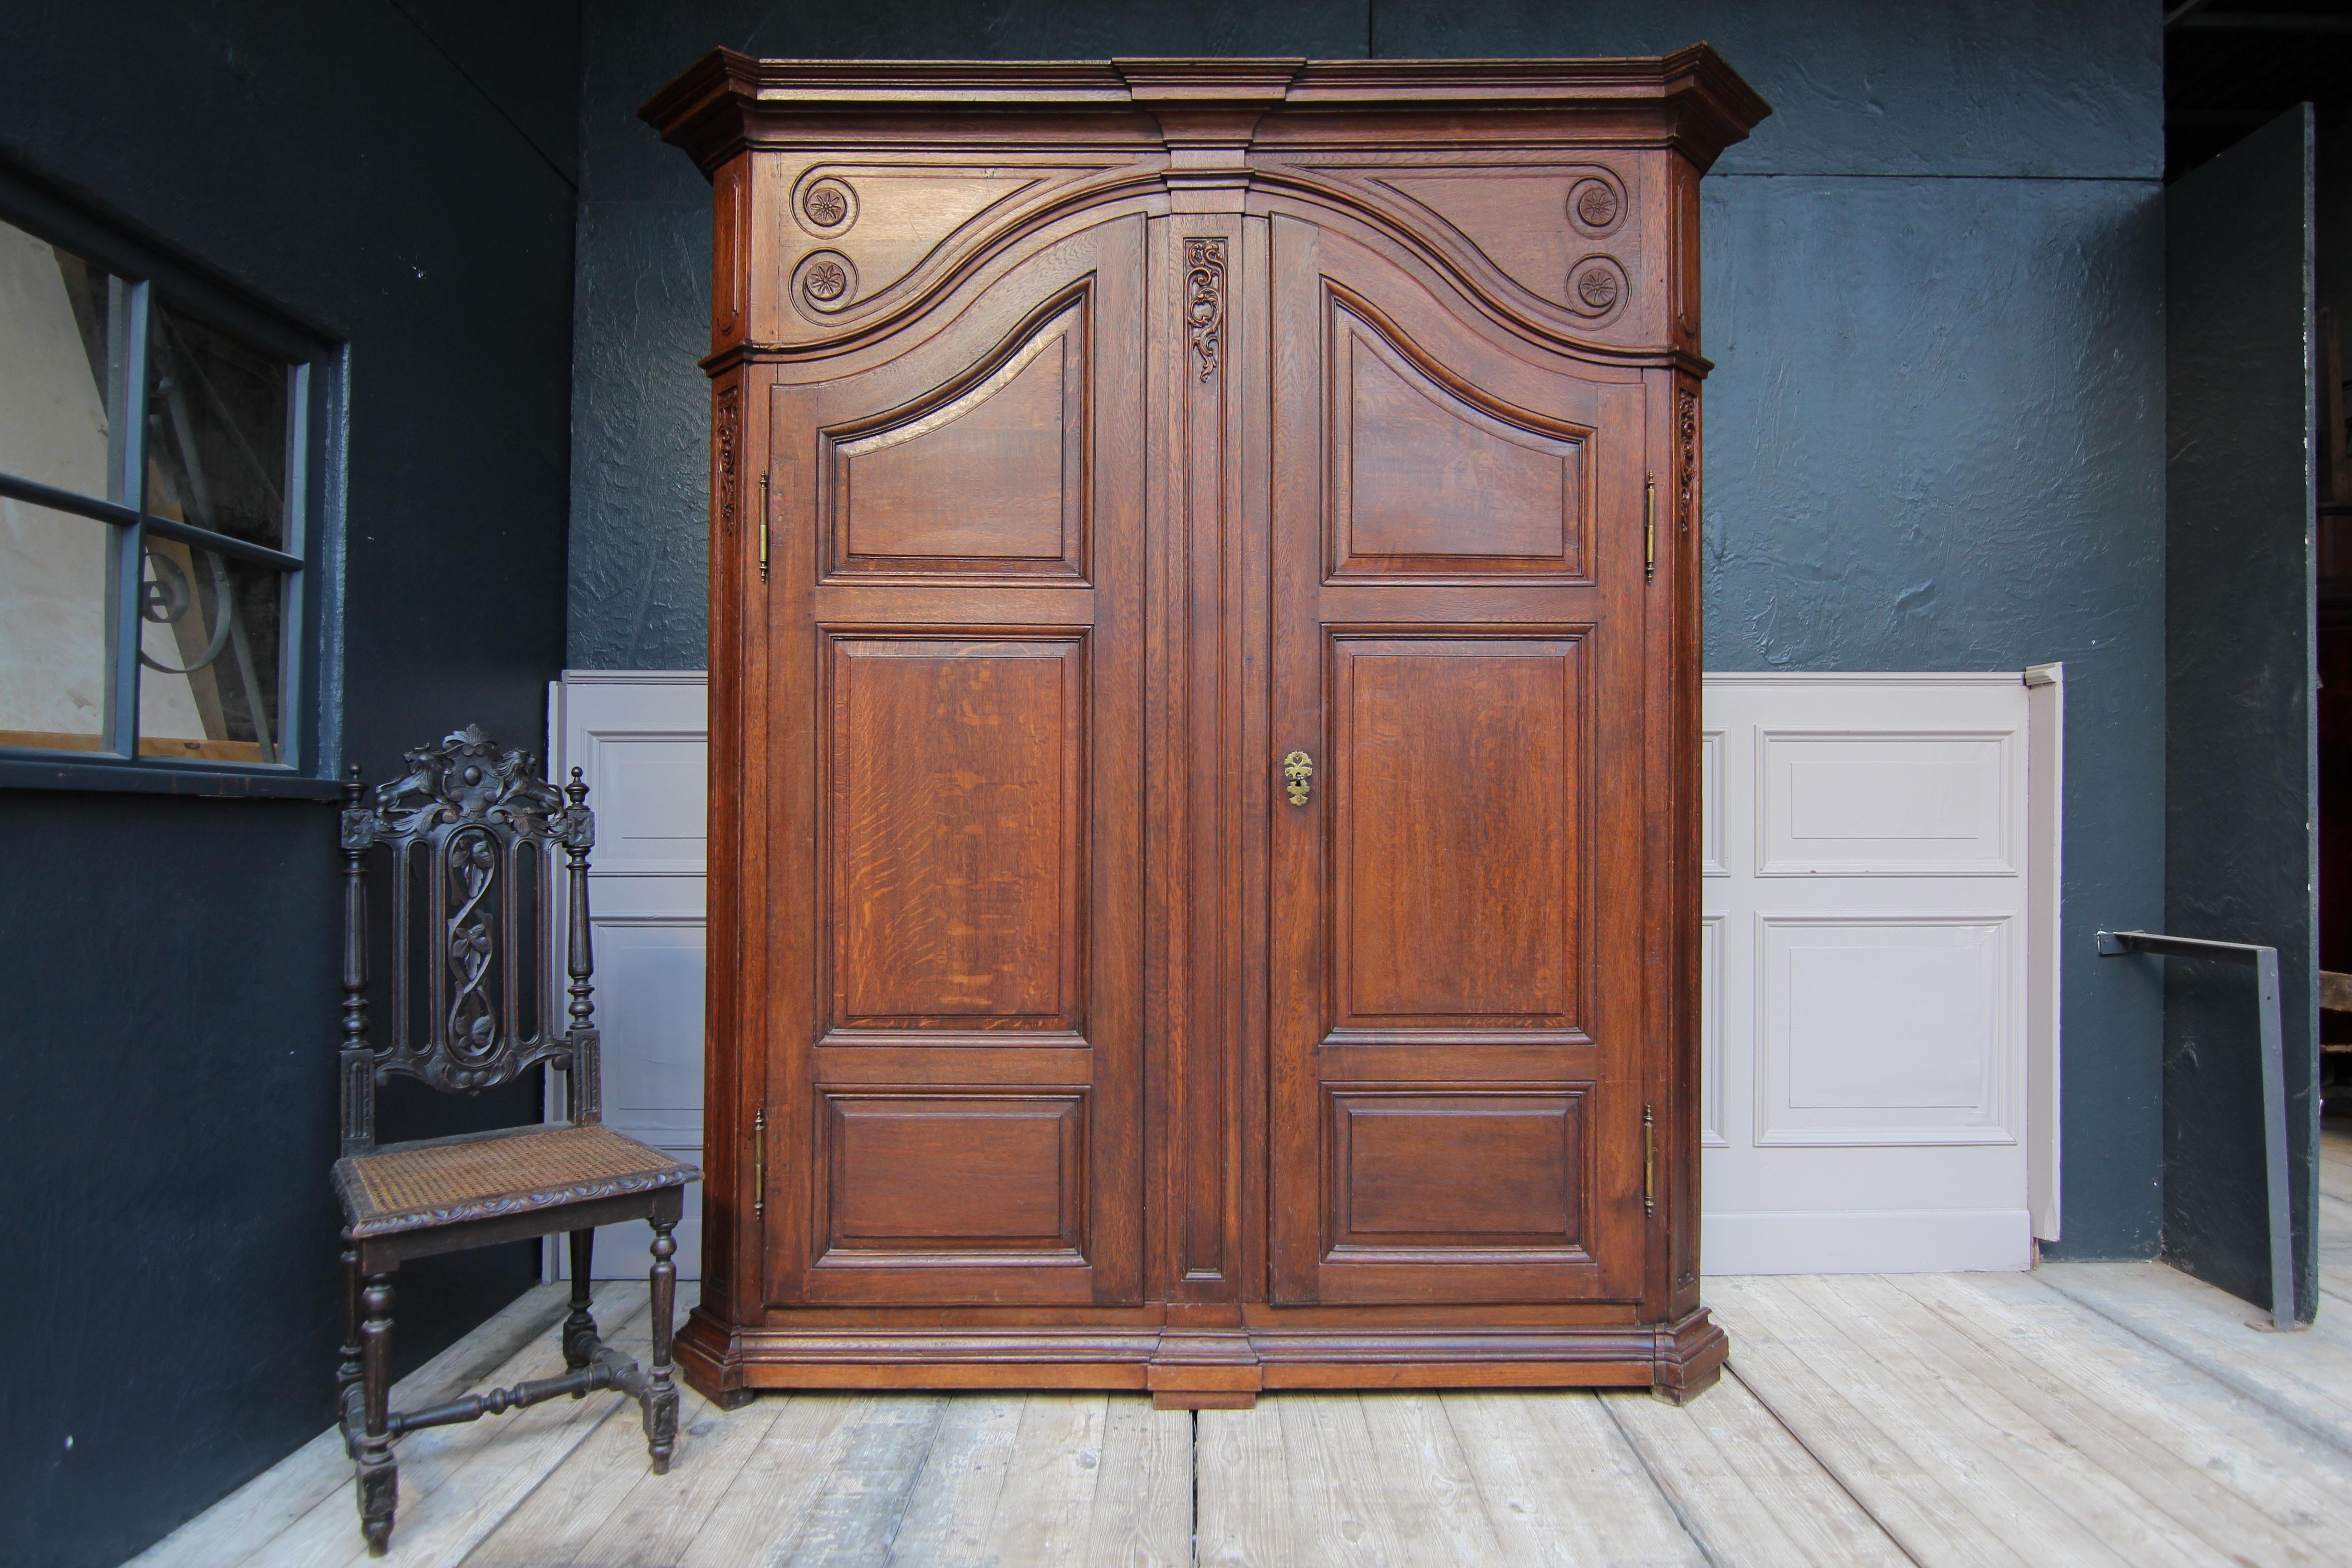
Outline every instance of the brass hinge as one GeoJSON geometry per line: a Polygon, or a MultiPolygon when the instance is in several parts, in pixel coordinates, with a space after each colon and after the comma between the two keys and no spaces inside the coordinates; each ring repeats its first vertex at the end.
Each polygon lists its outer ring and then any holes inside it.
{"type": "Polygon", "coordinates": [[[1654,580],[1655,568],[1655,525],[1654,517],[1655,484],[1654,476],[1645,477],[1645,582],[1654,580]]]}
{"type": "Polygon", "coordinates": [[[1655,1190],[1655,1145],[1654,1107],[1645,1103],[1643,1127],[1644,1168],[1643,1184],[1643,1199],[1645,1215],[1654,1214],[1655,1190]]]}
{"type": "Polygon", "coordinates": [[[753,1148],[754,1164],[754,1215],[763,1215],[766,1181],[765,1174],[765,1114],[763,1110],[755,1114],[753,1148]]]}
{"type": "Polygon", "coordinates": [[[761,478],[761,509],[758,533],[758,562],[761,579],[764,582],[768,579],[770,560],[769,546],[769,495],[770,477],[763,473],[761,478]]]}

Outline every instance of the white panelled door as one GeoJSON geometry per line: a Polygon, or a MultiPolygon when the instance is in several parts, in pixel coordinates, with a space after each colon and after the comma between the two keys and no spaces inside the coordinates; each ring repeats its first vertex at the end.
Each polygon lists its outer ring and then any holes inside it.
{"type": "MultiPolygon", "coordinates": [[[[571,671],[551,690],[551,776],[564,780],[575,765],[583,770],[597,820],[597,840],[591,862],[592,939],[597,1020],[601,1032],[604,1115],[606,1124],[688,1162],[701,1163],[705,950],[706,681],[699,672],[571,671]]],[[[641,1222],[599,1229],[593,1272],[597,1279],[642,1279],[649,1267],[650,1227],[641,1222]]],[[[689,1186],[675,1258],[681,1279],[699,1279],[701,1188],[689,1186]]],[[[551,1247],[554,1278],[568,1272],[566,1251],[558,1237],[551,1247]]]]}
{"type": "Polygon", "coordinates": [[[2019,673],[1997,675],[1708,676],[1706,687],[1702,1260],[1708,1274],[2026,1268],[2033,1258],[2028,1169],[2032,963],[2028,690],[2019,673]]]}

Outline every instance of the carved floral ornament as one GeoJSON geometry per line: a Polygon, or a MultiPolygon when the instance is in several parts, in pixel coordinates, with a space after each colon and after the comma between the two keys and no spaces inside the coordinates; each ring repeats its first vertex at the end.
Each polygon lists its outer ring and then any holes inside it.
{"type": "Polygon", "coordinates": [[[717,394],[715,421],[720,481],[718,489],[721,532],[731,537],[737,521],[736,481],[739,474],[740,456],[739,452],[740,416],[739,389],[729,385],[717,394]]]}
{"type": "Polygon", "coordinates": [[[1678,517],[1681,527],[1687,531],[1696,520],[1695,500],[1697,468],[1698,397],[1695,390],[1685,387],[1679,390],[1677,432],[1680,447],[1678,470],[1678,517]]]}
{"type": "Polygon", "coordinates": [[[824,179],[811,185],[802,195],[802,210],[812,224],[827,230],[845,226],[853,211],[849,188],[840,180],[824,179]]]}
{"type": "Polygon", "coordinates": [[[1572,196],[1575,213],[1585,226],[1595,230],[1605,228],[1612,223],[1618,212],[1618,202],[1614,192],[1602,181],[1588,179],[1580,184],[1572,196]]]}
{"type": "Polygon", "coordinates": [[[1201,381],[1210,380],[1219,368],[1222,342],[1226,243],[1223,237],[1192,237],[1185,240],[1185,266],[1186,321],[1191,346],[1199,359],[1201,381]]]}
{"type": "Polygon", "coordinates": [[[1216,361],[1225,343],[1225,242],[1222,240],[1184,240],[1183,245],[1184,328],[1192,341],[1192,353],[1200,356],[1200,378],[1203,381],[1216,374],[1216,361]]]}
{"type": "Polygon", "coordinates": [[[1591,319],[1612,315],[1623,303],[1629,286],[1623,268],[1613,258],[1603,255],[1590,255],[1575,262],[1570,269],[1568,306],[1573,312],[1591,319]]]}
{"type": "Polygon", "coordinates": [[[1622,224],[1630,205],[1622,183],[1614,172],[1598,165],[1565,170],[1569,179],[1564,215],[1570,226],[1591,237],[1599,237],[1614,231],[1622,224]]]}
{"type": "Polygon", "coordinates": [[[835,251],[817,251],[802,260],[797,276],[798,289],[806,304],[817,310],[829,313],[848,306],[856,293],[857,279],[855,267],[846,257],[835,251]]]}
{"type": "Polygon", "coordinates": [[[807,272],[805,285],[807,291],[813,299],[822,301],[830,301],[837,299],[846,290],[847,281],[845,269],[837,260],[821,257],[812,263],[807,272]]]}

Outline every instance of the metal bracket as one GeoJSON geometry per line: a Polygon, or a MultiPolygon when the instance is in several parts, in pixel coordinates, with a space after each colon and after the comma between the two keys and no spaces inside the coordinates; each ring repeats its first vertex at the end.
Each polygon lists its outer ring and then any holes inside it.
{"type": "Polygon", "coordinates": [[[2263,1092],[2273,1325],[2280,1332],[2296,1328],[2286,1113],[2278,955],[2276,947],[2170,936],[2142,931],[2101,932],[2097,932],[2097,952],[2102,958],[2143,953],[2160,957],[2201,959],[2253,967],[2256,978],[2263,1092]]]}

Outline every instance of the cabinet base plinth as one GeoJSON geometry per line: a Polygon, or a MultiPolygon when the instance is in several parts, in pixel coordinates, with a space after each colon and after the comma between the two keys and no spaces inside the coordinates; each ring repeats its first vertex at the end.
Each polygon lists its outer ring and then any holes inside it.
{"type": "Polygon", "coordinates": [[[1677,1405],[1695,1398],[1717,1381],[1727,1353],[1728,1338],[1704,1308],[1669,1324],[1546,1327],[1188,1330],[1066,1328],[807,1330],[729,1326],[698,1310],[677,1338],[677,1362],[689,1385],[724,1408],[735,1408],[761,1389],[1112,1390],[1149,1393],[1159,1408],[1250,1408],[1260,1393],[1286,1390],[1642,1387],[1677,1405]]]}
{"type": "Polygon", "coordinates": [[[1264,1383],[1262,1364],[1247,1331],[1237,1329],[1209,1331],[1168,1330],[1161,1333],[1147,1374],[1156,1409],[1251,1409],[1264,1383]]]}

